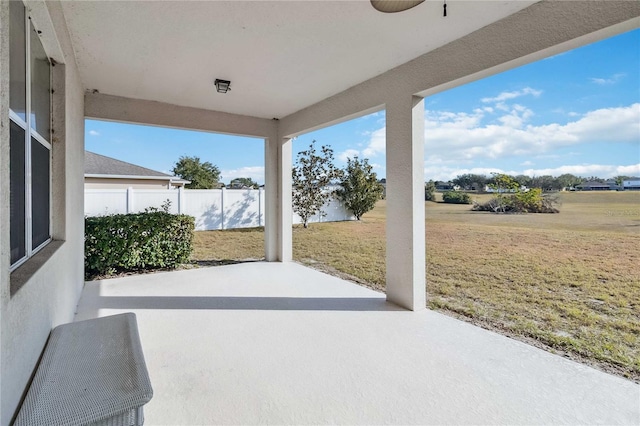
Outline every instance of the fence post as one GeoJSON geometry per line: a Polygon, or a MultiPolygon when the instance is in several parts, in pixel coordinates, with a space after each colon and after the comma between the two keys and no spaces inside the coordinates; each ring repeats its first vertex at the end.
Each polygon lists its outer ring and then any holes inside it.
{"type": "Polygon", "coordinates": [[[262,213],[263,207],[263,201],[264,191],[262,188],[258,188],[258,227],[263,226],[263,211],[262,213]]]}
{"type": "Polygon", "coordinates": [[[178,188],[178,214],[184,214],[185,210],[185,199],[184,186],[183,188],[182,186],[178,188]]]}
{"type": "Polygon", "coordinates": [[[132,213],[133,213],[134,209],[134,191],[133,187],[128,187],[126,197],[127,195],[127,205],[126,212],[127,214],[132,213]]]}
{"type": "Polygon", "coordinates": [[[221,191],[221,230],[225,229],[224,223],[225,217],[225,202],[226,188],[222,186],[221,191]]]}

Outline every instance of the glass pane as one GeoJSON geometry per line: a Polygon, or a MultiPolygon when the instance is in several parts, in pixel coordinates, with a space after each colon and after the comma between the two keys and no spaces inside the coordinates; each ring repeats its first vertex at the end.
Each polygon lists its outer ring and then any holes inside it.
{"type": "Polygon", "coordinates": [[[26,189],[25,158],[25,130],[12,121],[10,123],[10,258],[11,265],[26,255],[26,218],[25,193],[26,189]]]}
{"type": "Polygon", "coordinates": [[[21,1],[10,1],[10,56],[9,60],[10,64],[10,107],[22,120],[26,121],[26,49],[25,26],[25,9],[21,1]]]}
{"type": "Polygon", "coordinates": [[[49,230],[50,214],[50,153],[49,149],[42,145],[35,138],[31,138],[31,145],[32,195],[32,248],[35,248],[47,240],[50,236],[49,230]]]}
{"type": "Polygon", "coordinates": [[[50,62],[45,52],[39,37],[35,30],[31,27],[31,115],[31,127],[37,131],[45,140],[50,141],[50,101],[51,97],[50,74],[50,62]]]}

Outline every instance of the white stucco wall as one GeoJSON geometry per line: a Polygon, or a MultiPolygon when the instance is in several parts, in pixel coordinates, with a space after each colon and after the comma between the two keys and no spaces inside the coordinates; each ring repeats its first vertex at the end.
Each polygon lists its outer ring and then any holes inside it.
{"type": "Polygon", "coordinates": [[[43,31],[43,42],[49,55],[59,63],[53,70],[54,88],[52,158],[52,221],[54,242],[15,271],[9,275],[9,218],[8,209],[9,181],[9,162],[7,153],[9,148],[7,70],[8,3],[3,1],[0,5],[0,68],[2,79],[0,119],[2,123],[0,135],[1,208],[0,213],[1,250],[0,271],[0,375],[0,425],[9,424],[17,408],[52,327],[72,320],[83,282],[83,173],[84,151],[84,89],[80,82],[64,19],[59,3],[30,2],[34,24],[43,31]],[[11,288],[18,280],[25,283],[12,295],[11,288]]]}

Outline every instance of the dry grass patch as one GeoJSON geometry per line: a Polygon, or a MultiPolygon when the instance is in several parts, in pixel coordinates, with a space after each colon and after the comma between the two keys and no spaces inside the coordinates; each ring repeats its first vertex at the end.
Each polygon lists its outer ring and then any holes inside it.
{"type": "MultiPolygon", "coordinates": [[[[482,326],[595,365],[640,382],[640,260],[638,255],[640,244],[640,193],[607,192],[603,193],[562,193],[561,214],[501,215],[470,211],[470,206],[426,202],[427,286],[428,304],[430,308],[450,313],[482,326]]],[[[362,221],[312,224],[309,229],[293,227],[294,256],[297,261],[354,279],[384,291],[385,273],[385,204],[383,200],[362,221]]],[[[263,258],[263,233],[261,229],[247,230],[196,232],[194,259],[209,260],[263,258]]],[[[485,198],[489,195],[481,194],[473,197],[485,198]]]]}
{"type": "Polygon", "coordinates": [[[264,228],[245,228],[220,231],[198,231],[194,233],[194,249],[192,255],[193,260],[199,262],[207,262],[211,263],[244,260],[259,260],[264,259],[264,228]]]}

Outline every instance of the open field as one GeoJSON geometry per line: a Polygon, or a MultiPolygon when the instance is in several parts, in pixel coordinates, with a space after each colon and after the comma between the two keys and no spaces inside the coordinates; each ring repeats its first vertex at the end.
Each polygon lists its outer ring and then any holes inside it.
{"type": "MultiPolygon", "coordinates": [[[[426,251],[428,307],[461,317],[479,325],[595,365],[640,382],[640,192],[604,192],[600,193],[562,193],[560,214],[501,215],[470,211],[470,206],[426,202],[426,251]]],[[[381,201],[362,221],[312,224],[309,229],[294,228],[294,257],[299,262],[338,274],[369,286],[384,290],[385,272],[385,202],[381,201]]],[[[262,258],[263,254],[263,229],[196,232],[194,259],[208,261],[230,259],[262,258]]],[[[473,196],[482,200],[489,195],[473,196]]]]}

